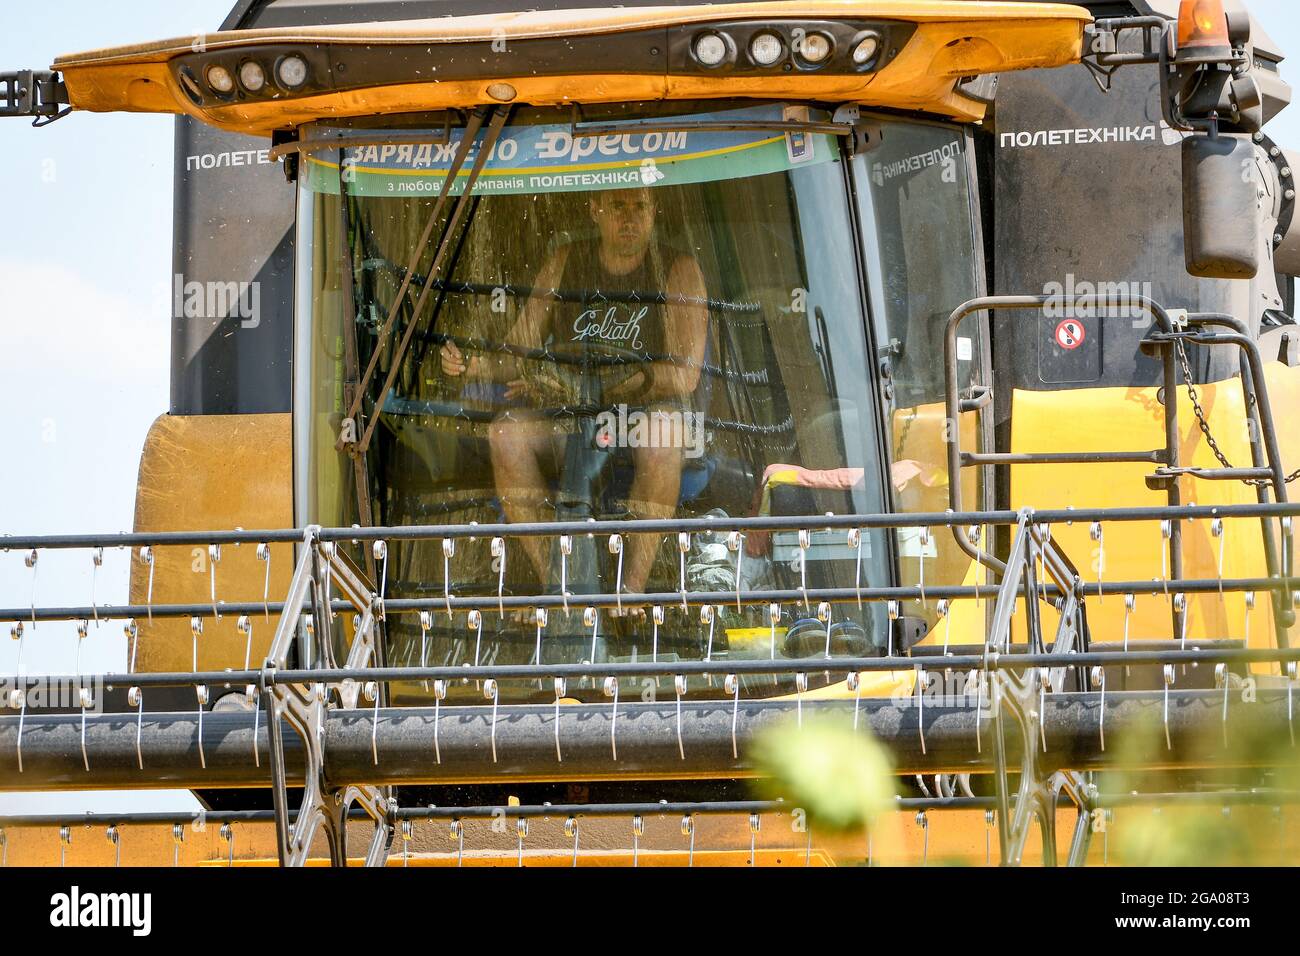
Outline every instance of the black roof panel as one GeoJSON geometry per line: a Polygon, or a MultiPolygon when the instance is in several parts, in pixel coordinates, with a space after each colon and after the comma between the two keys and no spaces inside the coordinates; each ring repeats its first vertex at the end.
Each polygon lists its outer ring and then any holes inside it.
{"type": "MultiPolygon", "coordinates": [[[[314,26],[332,24],[401,20],[540,10],[664,6],[690,6],[705,5],[698,0],[554,0],[240,0],[222,25],[222,29],[286,26],[314,26]]],[[[1076,5],[1088,8],[1097,16],[1115,15],[1134,12],[1132,3],[1119,0],[1072,0],[1076,5]]],[[[728,0],[728,2],[757,2],[757,0],[728,0]]],[[[1050,0],[1029,0],[1029,2],[1050,2],[1050,0]]]]}

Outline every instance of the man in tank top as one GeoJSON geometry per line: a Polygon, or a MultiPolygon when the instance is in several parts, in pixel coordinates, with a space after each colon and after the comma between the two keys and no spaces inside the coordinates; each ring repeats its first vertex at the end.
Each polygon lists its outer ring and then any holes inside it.
{"type": "MultiPolygon", "coordinates": [[[[656,237],[656,202],[651,188],[593,192],[587,207],[599,236],[560,247],[543,266],[505,344],[522,349],[547,351],[555,360],[543,362],[507,356],[466,355],[451,341],[441,347],[442,370],[450,376],[469,375],[507,382],[506,400],[524,400],[529,407],[509,408],[491,424],[489,436],[495,484],[503,507],[511,522],[554,520],[554,505],[547,497],[548,479],[563,461],[567,431],[539,410],[573,400],[574,384],[625,417],[616,429],[602,429],[602,442],[630,446],[634,472],[626,506],[633,517],[668,518],[676,513],[684,458],[703,436],[692,431],[703,421],[696,410],[701,403],[701,368],[707,348],[707,290],[696,259],[665,247],[656,237]]],[[[633,535],[629,539],[622,585],[628,593],[643,592],[659,542],[658,535],[633,535]]],[[[521,539],[540,580],[548,580],[546,541],[532,536],[521,539]]]]}

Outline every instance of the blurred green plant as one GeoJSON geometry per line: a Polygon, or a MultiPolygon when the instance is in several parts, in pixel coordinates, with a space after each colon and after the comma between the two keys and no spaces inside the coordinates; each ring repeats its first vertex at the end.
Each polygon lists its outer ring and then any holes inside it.
{"type": "MultiPolygon", "coordinates": [[[[1251,721],[1257,682],[1276,691],[1276,683],[1264,674],[1245,684],[1234,674],[1229,692],[1230,709],[1227,722],[1209,721],[1213,729],[1188,744],[1184,762],[1202,768],[1194,771],[1176,771],[1160,767],[1168,753],[1163,723],[1157,713],[1126,725],[1122,734],[1107,735],[1120,743],[1112,755],[1114,769],[1099,773],[1097,781],[1101,794],[1205,792],[1209,791],[1256,792],[1257,802],[1227,806],[1212,799],[1192,804],[1173,799],[1163,806],[1139,806],[1116,809],[1110,828],[1111,862],[1132,866],[1225,866],[1293,864],[1298,861],[1278,859],[1287,841],[1286,815],[1294,821],[1298,811],[1293,807],[1288,811],[1270,801],[1267,792],[1294,793],[1300,790],[1300,754],[1288,735],[1251,721]]],[[[1218,703],[1208,702],[1217,717],[1218,703]]]]}
{"type": "Polygon", "coordinates": [[[854,730],[850,719],[830,715],[805,716],[801,725],[792,718],[768,729],[755,740],[751,755],[763,776],[754,786],[764,798],[781,798],[804,810],[810,823],[821,832],[838,833],[865,828],[878,814],[894,811],[897,792],[893,767],[888,750],[866,729],[854,730]]]}
{"type": "MultiPolygon", "coordinates": [[[[1180,764],[1197,769],[1172,769],[1160,708],[1118,727],[1107,727],[1109,768],[1092,776],[1102,795],[1138,794],[1254,793],[1248,803],[1174,797],[1156,806],[1138,805],[1116,808],[1108,828],[1108,859],[1113,866],[1226,866],[1296,864],[1300,809],[1288,802],[1300,791],[1300,752],[1287,732],[1278,733],[1276,722],[1254,720],[1258,693],[1276,696],[1283,686],[1265,674],[1248,679],[1232,678],[1227,722],[1211,718],[1202,737],[1181,742],[1180,764]]],[[[750,753],[761,776],[754,786],[761,798],[783,798],[790,807],[803,809],[810,824],[826,835],[859,831],[894,815],[898,790],[889,751],[866,729],[853,730],[851,719],[830,714],[806,714],[801,725],[793,718],[771,727],[757,738],[750,753]]],[[[1102,838],[1094,834],[1092,861],[1100,864],[1102,838]]],[[[1215,697],[1202,704],[1218,718],[1222,708],[1215,697]]]]}

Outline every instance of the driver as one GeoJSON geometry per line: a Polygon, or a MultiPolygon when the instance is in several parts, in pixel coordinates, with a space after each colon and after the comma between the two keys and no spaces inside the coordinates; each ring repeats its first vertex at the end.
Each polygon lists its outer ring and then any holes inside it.
{"type": "MultiPolygon", "coordinates": [[[[606,407],[631,403],[646,410],[646,427],[631,448],[634,472],[626,506],[632,517],[671,518],[677,510],[683,462],[682,413],[692,410],[707,342],[707,291],[701,270],[694,257],[666,248],[656,236],[657,205],[649,187],[592,193],[587,210],[599,233],[594,240],[563,245],[542,267],[519,317],[505,339],[507,347],[574,356],[586,349],[630,358],[629,362],[602,367],[601,403],[606,407]],[[556,290],[583,293],[579,296],[553,294],[556,290]]],[[[555,475],[564,459],[565,431],[539,409],[569,402],[551,376],[566,366],[550,363],[529,381],[521,375],[521,361],[510,354],[467,356],[450,340],[440,348],[443,373],[507,382],[506,400],[525,398],[533,408],[509,408],[490,425],[489,438],[495,486],[507,517],[512,523],[554,520],[554,504],[547,501],[547,474],[555,475]]],[[[628,542],[623,581],[628,593],[643,592],[661,537],[654,535],[631,535],[628,542]]],[[[525,536],[521,542],[541,582],[547,580],[547,547],[543,537],[525,536]]]]}

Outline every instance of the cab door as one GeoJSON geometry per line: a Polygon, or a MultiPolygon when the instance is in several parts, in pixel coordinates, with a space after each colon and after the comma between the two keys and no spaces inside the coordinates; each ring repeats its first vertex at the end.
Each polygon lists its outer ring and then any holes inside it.
{"type": "MultiPolygon", "coordinates": [[[[992,507],[991,490],[972,467],[956,478],[947,472],[948,437],[957,436],[964,451],[992,449],[992,394],[987,315],[970,315],[959,325],[957,344],[958,387],[964,410],[956,423],[946,421],[943,341],[949,316],[964,301],[982,295],[986,286],[971,135],[961,126],[884,117],[869,118],[865,143],[853,160],[853,178],[860,216],[878,375],[881,386],[892,507],[899,512],[941,512],[950,508],[949,482],[960,479],[963,510],[992,507]]],[[[904,586],[956,585],[976,582],[976,567],[949,530],[912,527],[895,532],[897,579],[904,586]]],[[[933,642],[977,643],[983,640],[982,611],[966,601],[952,605],[954,616],[942,623],[937,600],[929,598],[904,604],[902,614],[922,618],[933,642]]],[[[980,530],[985,547],[991,546],[992,530],[980,530]]]]}

